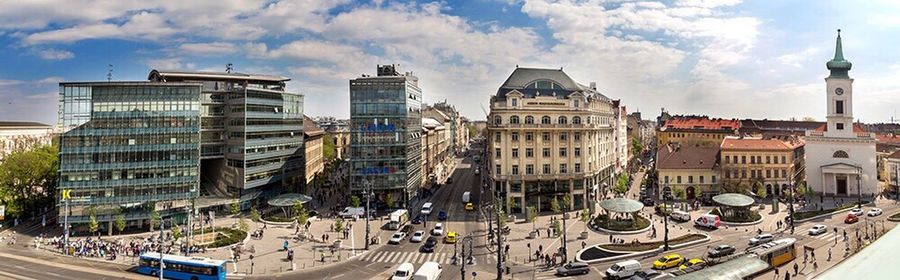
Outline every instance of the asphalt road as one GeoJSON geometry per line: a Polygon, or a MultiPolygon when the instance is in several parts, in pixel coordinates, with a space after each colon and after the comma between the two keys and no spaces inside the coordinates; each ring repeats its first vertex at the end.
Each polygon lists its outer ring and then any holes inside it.
{"type": "Polygon", "coordinates": [[[58,256],[35,255],[27,249],[21,248],[11,248],[7,247],[0,251],[0,279],[15,279],[28,280],[37,279],[41,280],[48,279],[154,279],[150,277],[127,271],[130,267],[105,263],[98,263],[85,260],[58,256]]]}
{"type": "MultiPolygon", "coordinates": [[[[432,202],[434,210],[424,223],[415,225],[415,230],[423,230],[429,235],[437,222],[444,224],[444,235],[450,231],[458,232],[460,238],[456,245],[443,242],[443,236],[436,236],[441,241],[432,253],[424,253],[419,251],[423,243],[411,243],[408,237],[398,245],[387,244],[342,263],[321,268],[309,269],[278,275],[274,277],[280,279],[389,279],[394,270],[403,262],[411,262],[417,267],[426,261],[435,261],[443,266],[444,271],[441,279],[460,279],[459,266],[453,265],[451,259],[462,244],[462,237],[473,236],[473,244],[475,248],[476,265],[465,267],[469,276],[472,270],[483,271],[495,270],[496,261],[484,247],[486,231],[483,216],[479,208],[467,211],[462,201],[463,193],[470,190],[473,204],[479,205],[481,201],[481,175],[475,175],[473,170],[476,166],[470,157],[455,159],[456,168],[452,176],[452,183],[439,187],[432,196],[419,203],[410,216],[417,215],[423,202],[432,202]],[[444,221],[436,221],[439,211],[448,212],[448,219],[444,221]]],[[[266,279],[273,278],[269,275],[266,279]]]]}

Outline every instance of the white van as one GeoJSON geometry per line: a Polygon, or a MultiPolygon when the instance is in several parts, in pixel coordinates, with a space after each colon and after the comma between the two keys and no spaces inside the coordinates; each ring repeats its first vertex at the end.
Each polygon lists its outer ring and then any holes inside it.
{"type": "Polygon", "coordinates": [[[414,268],[413,264],[406,262],[400,265],[395,271],[391,278],[391,280],[411,280],[415,269],[414,268]]]}
{"type": "Polygon", "coordinates": [[[471,202],[470,200],[471,196],[471,192],[467,191],[468,192],[464,192],[462,198],[463,203],[467,203],[471,202]]]}
{"type": "Polygon", "coordinates": [[[691,220],[691,217],[689,213],[682,211],[676,210],[671,213],[670,216],[672,220],[682,222],[686,222],[691,220]]]}
{"type": "Polygon", "coordinates": [[[636,260],[628,260],[626,261],[618,262],[613,265],[605,271],[608,279],[616,279],[627,278],[632,276],[639,271],[641,271],[641,264],[636,260]]]}
{"type": "Polygon", "coordinates": [[[441,265],[436,262],[425,262],[413,276],[413,280],[436,280],[440,278],[442,271],[441,265]]]}
{"type": "Polygon", "coordinates": [[[719,228],[720,224],[720,217],[716,215],[708,214],[704,214],[706,215],[702,215],[695,220],[695,224],[698,226],[705,227],[712,229],[716,229],[719,228]]]}
{"type": "Polygon", "coordinates": [[[434,205],[430,202],[426,202],[422,207],[420,213],[424,215],[430,215],[430,214],[432,211],[432,205],[434,205]]]}

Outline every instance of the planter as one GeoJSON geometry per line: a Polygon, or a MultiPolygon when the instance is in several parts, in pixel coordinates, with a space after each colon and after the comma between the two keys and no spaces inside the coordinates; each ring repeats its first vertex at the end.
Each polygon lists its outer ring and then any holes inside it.
{"type": "Polygon", "coordinates": [[[536,232],[534,231],[530,231],[528,235],[528,239],[535,239],[536,237],[536,232]]]}
{"type": "Polygon", "coordinates": [[[587,231],[582,231],[580,234],[579,240],[580,239],[587,239],[589,234],[587,231]]]}

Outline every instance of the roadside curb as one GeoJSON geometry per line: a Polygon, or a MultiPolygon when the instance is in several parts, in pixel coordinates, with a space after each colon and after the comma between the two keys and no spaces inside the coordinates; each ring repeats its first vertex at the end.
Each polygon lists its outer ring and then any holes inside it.
{"type": "MultiPolygon", "coordinates": [[[[100,270],[88,267],[73,264],[61,263],[38,258],[33,258],[15,254],[9,254],[4,252],[0,252],[0,257],[15,259],[30,262],[39,262],[46,265],[78,271],[82,271],[92,273],[104,275],[129,279],[147,279],[146,275],[127,273],[118,271],[100,270]]],[[[62,256],[63,255],[54,253],[54,255],[62,256]]],[[[118,265],[124,265],[117,263],[112,263],[118,265]]],[[[107,261],[102,261],[106,263],[111,263],[107,261]]],[[[92,258],[90,261],[94,261],[92,258]]]]}
{"type": "MultiPolygon", "coordinates": [[[[596,263],[617,260],[647,255],[657,254],[663,251],[664,244],[655,249],[637,252],[623,251],[614,251],[601,248],[599,244],[579,250],[575,256],[578,261],[589,263],[596,263]],[[593,247],[595,247],[600,250],[612,253],[625,253],[622,255],[592,260],[584,260],[580,257],[583,252],[593,247]]],[[[676,249],[695,245],[708,242],[711,240],[711,236],[707,234],[699,233],[705,236],[703,239],[691,241],[675,245],[669,245],[670,249],[676,249]]]]}
{"type": "Polygon", "coordinates": [[[645,228],[633,231],[619,231],[607,229],[605,229],[601,227],[592,225],[588,227],[590,228],[596,232],[602,232],[616,234],[620,234],[624,235],[642,233],[647,231],[650,230],[653,225],[652,223],[645,227],[645,228]]]}
{"type": "Polygon", "coordinates": [[[850,207],[848,208],[828,213],[822,214],[815,216],[807,218],[795,220],[794,222],[797,223],[801,223],[805,222],[824,217],[842,213],[847,212],[854,208],[855,207],[850,207]]]}

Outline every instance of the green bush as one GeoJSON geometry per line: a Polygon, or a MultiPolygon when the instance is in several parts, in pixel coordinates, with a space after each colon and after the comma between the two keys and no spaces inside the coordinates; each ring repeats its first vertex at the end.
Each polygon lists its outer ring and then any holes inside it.
{"type": "Polygon", "coordinates": [[[294,217],[284,217],[284,216],[281,212],[277,211],[272,211],[265,215],[262,219],[266,221],[273,222],[282,222],[280,223],[288,222],[292,222],[294,221],[294,217]]]}
{"type": "Polygon", "coordinates": [[[631,215],[635,219],[634,223],[628,222],[617,222],[614,220],[607,224],[608,218],[607,214],[602,214],[597,216],[594,220],[594,224],[604,229],[619,231],[633,231],[643,229],[650,225],[650,221],[643,217],[639,215],[631,215]]]}
{"type": "Polygon", "coordinates": [[[717,208],[716,208],[709,212],[711,214],[719,216],[722,221],[736,223],[746,223],[753,222],[757,221],[761,219],[761,215],[755,210],[750,210],[749,215],[744,217],[745,216],[727,216],[729,217],[724,216],[719,212],[717,208]]]}
{"type": "MultiPolygon", "coordinates": [[[[793,216],[795,220],[805,219],[808,218],[820,215],[831,213],[850,208],[854,207],[858,204],[854,202],[855,203],[847,203],[839,207],[831,209],[815,210],[811,211],[795,212],[793,216]]],[[[863,204],[867,204],[867,201],[863,201],[863,204]]]]}
{"type": "MultiPolygon", "coordinates": [[[[657,241],[645,243],[637,242],[639,243],[632,243],[627,241],[623,244],[604,244],[599,246],[605,249],[615,251],[621,251],[638,252],[652,250],[656,249],[664,245],[664,241],[657,241]]],[[[672,246],[697,240],[700,240],[707,237],[701,234],[689,234],[669,239],[669,246],[672,246]]]]}

